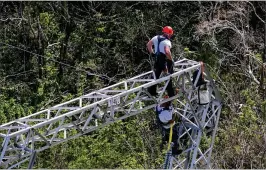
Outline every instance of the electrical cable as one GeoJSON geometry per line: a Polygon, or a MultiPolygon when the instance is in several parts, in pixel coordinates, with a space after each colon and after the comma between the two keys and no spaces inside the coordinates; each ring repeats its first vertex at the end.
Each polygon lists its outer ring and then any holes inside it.
{"type": "Polygon", "coordinates": [[[22,48],[11,45],[6,43],[0,42],[0,44],[11,47],[12,48],[27,52],[36,56],[38,56],[52,61],[63,65],[77,70],[80,71],[86,72],[88,74],[86,75],[91,75],[99,77],[106,79],[110,80],[108,79],[110,79],[108,76],[104,75],[100,75],[92,73],[80,68],[74,67],[76,66],[72,66],[69,64],[67,64],[63,62],[55,60],[56,59],[49,58],[45,56],[38,54],[35,53],[22,48]]]}

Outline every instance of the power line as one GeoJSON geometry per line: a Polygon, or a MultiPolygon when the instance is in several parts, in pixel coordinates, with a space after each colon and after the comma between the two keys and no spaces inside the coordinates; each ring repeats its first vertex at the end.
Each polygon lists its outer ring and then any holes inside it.
{"type": "Polygon", "coordinates": [[[30,72],[37,72],[33,70],[29,70],[27,71],[19,72],[14,74],[5,76],[4,78],[16,76],[30,72]]]}
{"type": "Polygon", "coordinates": [[[13,48],[23,51],[27,52],[36,56],[38,56],[52,61],[63,65],[74,69],[80,71],[86,72],[88,74],[86,75],[91,75],[99,77],[106,79],[110,80],[108,79],[111,79],[107,76],[105,75],[100,75],[89,72],[83,69],[79,68],[76,67],[65,63],[60,61],[54,60],[56,59],[49,58],[45,56],[38,54],[35,53],[19,47],[11,45],[6,43],[0,42],[0,44],[2,44],[10,47],[13,48]]]}
{"type": "Polygon", "coordinates": [[[10,77],[19,76],[19,75],[33,72],[37,72],[33,70],[29,70],[27,71],[19,72],[17,73],[8,75],[2,78],[1,77],[2,81],[0,81],[0,83],[4,81],[5,81],[6,78],[10,77]]]}

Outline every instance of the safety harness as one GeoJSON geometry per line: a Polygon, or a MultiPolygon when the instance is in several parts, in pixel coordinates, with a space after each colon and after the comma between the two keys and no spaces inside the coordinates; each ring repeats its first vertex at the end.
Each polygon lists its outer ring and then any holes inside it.
{"type": "Polygon", "coordinates": [[[163,37],[159,35],[157,37],[158,42],[157,51],[155,55],[156,57],[160,54],[160,50],[159,46],[161,42],[167,39],[168,38],[163,37]]]}

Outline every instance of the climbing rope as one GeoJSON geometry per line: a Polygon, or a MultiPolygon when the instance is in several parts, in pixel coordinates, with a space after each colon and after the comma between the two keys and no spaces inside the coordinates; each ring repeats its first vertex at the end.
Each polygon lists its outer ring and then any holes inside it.
{"type": "Polygon", "coordinates": [[[173,123],[171,123],[170,128],[170,132],[169,136],[168,147],[167,151],[169,151],[171,148],[172,137],[173,131],[173,123]]]}
{"type": "Polygon", "coordinates": [[[170,159],[172,155],[172,141],[173,127],[174,123],[171,123],[170,127],[170,131],[168,145],[167,152],[165,158],[164,167],[162,168],[166,169],[169,169],[170,161],[172,159],[170,159]]]}

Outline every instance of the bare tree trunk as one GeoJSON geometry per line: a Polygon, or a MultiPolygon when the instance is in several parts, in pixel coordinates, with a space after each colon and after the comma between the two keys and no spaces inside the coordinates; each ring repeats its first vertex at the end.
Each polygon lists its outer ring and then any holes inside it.
{"type": "Polygon", "coordinates": [[[41,55],[43,55],[42,50],[43,50],[42,47],[41,33],[39,19],[38,20],[38,53],[36,54],[40,54],[38,56],[38,66],[39,74],[39,78],[42,79],[42,74],[43,76],[42,69],[43,63],[43,59],[41,55]]]}
{"type": "MultiPolygon", "coordinates": [[[[264,22],[265,20],[264,25],[264,54],[262,58],[263,62],[262,60],[261,75],[261,79],[260,86],[262,93],[262,98],[264,101],[265,97],[265,93],[266,89],[264,85],[264,81],[265,73],[264,64],[266,61],[266,14],[265,12],[264,17],[265,17],[264,22]]],[[[266,2],[264,2],[264,8],[266,11],[266,2]]]]}
{"type": "MultiPolygon", "coordinates": [[[[75,26],[68,13],[68,6],[67,2],[64,2],[63,8],[63,12],[62,16],[65,23],[64,24],[63,29],[65,36],[61,43],[60,52],[59,58],[62,63],[66,57],[67,59],[67,48],[70,36],[73,31],[75,26]]],[[[59,65],[59,72],[58,76],[60,80],[61,79],[63,75],[63,66],[61,62],[59,65]]]]}

